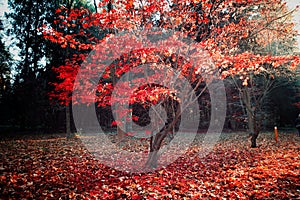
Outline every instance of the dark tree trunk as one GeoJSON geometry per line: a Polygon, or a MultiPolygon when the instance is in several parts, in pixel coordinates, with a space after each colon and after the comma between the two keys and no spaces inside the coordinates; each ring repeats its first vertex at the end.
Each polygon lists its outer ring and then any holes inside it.
{"type": "Polygon", "coordinates": [[[259,134],[261,130],[261,128],[262,118],[257,116],[257,111],[256,113],[255,108],[253,108],[253,111],[251,113],[250,120],[248,122],[248,126],[251,127],[252,132],[250,132],[251,136],[251,148],[256,148],[257,146],[256,142],[259,134]]]}
{"type": "Polygon", "coordinates": [[[253,112],[252,111],[248,111],[247,109],[248,124],[248,129],[250,137],[251,136],[255,135],[255,121],[253,116],[253,112]]]}
{"type": "Polygon", "coordinates": [[[75,136],[75,135],[71,130],[71,104],[70,104],[66,106],[66,131],[67,139],[74,138],[75,136]]]}
{"type": "Polygon", "coordinates": [[[147,167],[152,168],[156,168],[157,166],[159,156],[158,153],[161,147],[163,141],[166,137],[168,134],[172,133],[172,137],[174,133],[174,131],[176,132],[178,131],[181,119],[181,110],[178,102],[170,97],[162,104],[165,109],[166,109],[167,115],[167,121],[165,125],[155,136],[151,136],[150,141],[150,149],[148,159],[145,165],[147,167]]]}
{"type": "MultiPolygon", "coordinates": [[[[256,141],[258,137],[260,130],[260,125],[261,121],[257,121],[257,109],[253,104],[251,101],[251,93],[249,89],[250,88],[244,88],[242,92],[243,101],[246,107],[247,116],[248,120],[248,125],[249,133],[251,137],[251,148],[256,148],[257,146],[256,141]]],[[[255,105],[259,107],[257,104],[255,105]]]]}
{"type": "Polygon", "coordinates": [[[259,131],[257,130],[252,134],[251,139],[251,148],[256,148],[257,146],[257,145],[256,141],[259,134],[259,131]]]}
{"type": "Polygon", "coordinates": [[[167,135],[169,130],[169,127],[166,127],[161,130],[159,130],[161,131],[154,136],[156,137],[151,136],[150,141],[150,150],[149,154],[148,159],[145,165],[150,168],[155,168],[157,167],[158,157],[158,152],[161,146],[162,142],[167,135]]]}
{"type": "Polygon", "coordinates": [[[260,126],[258,124],[259,122],[257,120],[256,114],[254,110],[252,113],[251,111],[251,115],[248,111],[248,123],[251,139],[251,148],[256,148],[257,146],[256,141],[260,132],[260,126]]]}

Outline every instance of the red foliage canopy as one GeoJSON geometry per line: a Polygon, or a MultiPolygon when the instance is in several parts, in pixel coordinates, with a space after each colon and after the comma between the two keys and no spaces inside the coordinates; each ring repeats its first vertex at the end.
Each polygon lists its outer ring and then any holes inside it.
{"type": "MultiPolygon", "coordinates": [[[[71,100],[76,76],[81,65],[91,51],[97,47],[97,53],[102,52],[88,66],[82,74],[100,80],[98,87],[93,90],[94,94],[98,91],[98,98],[91,98],[86,95],[80,95],[81,99],[75,99],[75,102],[90,103],[96,101],[103,106],[109,103],[109,95],[113,89],[114,85],[113,79],[118,78],[131,69],[145,63],[158,63],[158,65],[151,65],[152,68],[160,69],[161,65],[179,69],[181,76],[187,78],[192,82],[203,81],[199,73],[208,75],[219,71],[221,79],[233,75],[239,75],[245,87],[250,74],[274,73],[265,67],[265,63],[273,68],[284,67],[294,70],[300,61],[298,57],[291,55],[283,55],[277,56],[266,52],[259,53],[253,49],[255,45],[263,47],[282,38],[293,37],[295,33],[292,28],[293,24],[285,20],[289,15],[287,10],[281,9],[286,5],[280,0],[218,0],[213,2],[206,0],[180,0],[171,4],[166,1],[149,0],[149,1],[122,1],[115,2],[113,8],[108,8],[109,1],[100,1],[99,6],[102,10],[98,13],[93,13],[84,8],[67,10],[64,6],[56,10],[57,17],[55,21],[56,28],[45,26],[41,28],[44,37],[55,43],[60,44],[62,48],[67,48],[76,53],[70,54],[64,65],[54,68],[62,82],[54,83],[55,89],[50,96],[57,99],[64,104],[68,104],[71,100]],[[202,63],[203,59],[196,63],[186,58],[180,60],[175,50],[163,48],[167,46],[184,45],[180,42],[184,36],[194,39],[198,42],[193,48],[207,50],[215,63],[208,68],[202,63]],[[135,35],[154,27],[159,28],[158,34],[163,35],[165,30],[172,31],[173,35],[166,40],[170,44],[162,43],[154,47],[146,35],[135,35]],[[107,59],[113,57],[117,60],[109,66],[103,65],[96,61],[107,59]],[[133,34],[117,37],[123,44],[118,44],[113,35],[126,31],[133,34]],[[121,47],[117,45],[122,45],[123,49],[118,52],[108,51],[121,47]],[[201,70],[195,70],[197,63],[201,65],[201,70]],[[146,44],[154,48],[139,48],[146,44]],[[272,37],[265,38],[266,30],[272,37]],[[106,46],[96,45],[102,43],[106,46]],[[116,55],[121,55],[121,57],[114,57],[116,55]],[[165,60],[172,60],[166,63],[165,60]],[[98,76],[103,72],[102,77],[98,76]]],[[[137,90],[130,101],[157,101],[162,91],[156,88],[148,92],[137,90]]],[[[85,80],[84,87],[89,88],[92,84],[85,80]]]]}

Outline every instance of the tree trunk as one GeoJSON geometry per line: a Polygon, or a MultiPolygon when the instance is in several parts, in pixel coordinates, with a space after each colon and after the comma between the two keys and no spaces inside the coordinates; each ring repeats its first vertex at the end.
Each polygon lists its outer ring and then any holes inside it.
{"type": "Polygon", "coordinates": [[[257,146],[256,141],[259,134],[259,132],[257,129],[255,132],[251,137],[251,148],[256,148],[257,146]]]}
{"type": "Polygon", "coordinates": [[[155,135],[155,137],[151,136],[150,141],[150,151],[148,157],[148,159],[145,165],[147,167],[151,168],[155,168],[157,167],[158,157],[158,152],[161,146],[163,139],[167,136],[169,129],[170,128],[164,127],[160,132],[155,135]]]}
{"type": "Polygon", "coordinates": [[[251,137],[251,148],[256,148],[257,146],[256,141],[260,131],[260,125],[257,124],[259,124],[257,121],[257,112],[256,107],[252,105],[251,99],[251,95],[249,89],[248,87],[244,88],[242,96],[243,98],[243,102],[245,103],[248,120],[248,125],[249,133],[251,137]]]}
{"type": "Polygon", "coordinates": [[[172,132],[172,138],[174,133],[178,131],[181,119],[181,110],[178,102],[170,97],[169,99],[164,102],[162,104],[165,109],[167,113],[167,121],[164,126],[155,136],[151,136],[150,141],[150,149],[147,162],[146,162],[145,166],[151,168],[156,168],[157,166],[159,156],[158,153],[161,147],[161,145],[163,141],[170,132],[172,132]]]}
{"type": "Polygon", "coordinates": [[[74,138],[75,136],[75,134],[71,132],[71,107],[70,109],[71,104],[70,104],[66,106],[66,131],[67,139],[74,138]]]}
{"type": "Polygon", "coordinates": [[[256,135],[254,134],[255,132],[255,123],[253,115],[253,113],[247,109],[248,124],[248,127],[250,136],[256,135]]]}
{"type": "Polygon", "coordinates": [[[117,141],[115,142],[119,143],[122,142],[125,135],[125,133],[121,128],[117,127],[117,141]]]}
{"type": "Polygon", "coordinates": [[[260,126],[261,128],[260,123],[261,123],[259,119],[258,121],[256,114],[254,110],[251,115],[250,117],[249,114],[247,115],[249,116],[248,119],[248,123],[251,139],[251,148],[256,148],[257,146],[256,141],[260,132],[260,126]]]}
{"type": "Polygon", "coordinates": [[[251,97],[250,93],[249,88],[248,89],[247,87],[243,89],[243,93],[242,96],[244,104],[245,104],[246,110],[248,121],[248,129],[250,136],[253,136],[255,131],[254,129],[255,129],[254,111],[252,108],[251,97]]]}

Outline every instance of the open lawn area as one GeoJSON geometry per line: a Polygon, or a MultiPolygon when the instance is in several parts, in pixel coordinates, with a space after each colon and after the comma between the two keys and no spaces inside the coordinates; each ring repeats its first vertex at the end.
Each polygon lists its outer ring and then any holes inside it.
{"type": "Polygon", "coordinates": [[[12,138],[2,138],[0,144],[1,159],[0,164],[0,199],[238,199],[300,199],[300,138],[295,132],[287,132],[279,131],[279,143],[275,142],[273,133],[260,133],[257,142],[259,147],[251,149],[248,135],[244,133],[226,133],[222,134],[218,143],[210,153],[203,158],[198,158],[197,153],[201,148],[201,133],[190,147],[187,153],[168,166],[153,172],[138,174],[132,174],[115,170],[100,163],[90,154],[80,140],[80,136],[74,139],[65,140],[64,135],[25,135],[12,138]]]}

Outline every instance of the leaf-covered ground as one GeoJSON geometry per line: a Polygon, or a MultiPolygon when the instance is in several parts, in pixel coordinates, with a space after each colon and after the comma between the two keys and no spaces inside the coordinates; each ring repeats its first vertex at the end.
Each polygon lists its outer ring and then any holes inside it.
{"type": "Polygon", "coordinates": [[[291,133],[280,132],[279,143],[275,143],[273,133],[262,133],[258,139],[259,148],[249,149],[249,139],[246,133],[227,133],[222,135],[220,140],[212,152],[202,159],[196,156],[201,146],[196,140],[188,152],[174,163],[167,167],[151,173],[131,174],[115,170],[98,163],[96,159],[86,150],[80,139],[67,140],[61,135],[49,135],[31,136],[25,135],[21,137],[1,139],[0,188],[0,199],[237,199],[295,199],[300,198],[300,139],[295,132],[291,133]]]}

